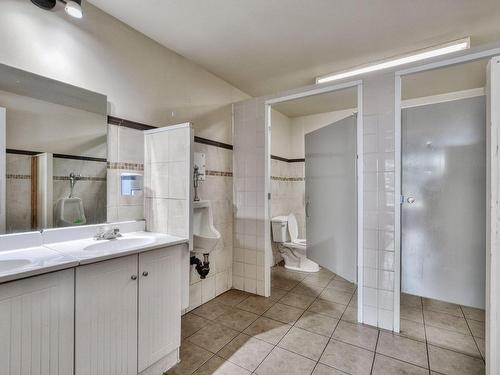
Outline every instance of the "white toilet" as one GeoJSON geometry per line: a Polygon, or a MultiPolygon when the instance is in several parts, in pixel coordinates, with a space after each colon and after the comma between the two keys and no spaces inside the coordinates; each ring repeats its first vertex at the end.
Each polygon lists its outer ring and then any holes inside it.
{"type": "Polygon", "coordinates": [[[278,244],[279,250],[285,261],[285,268],[292,270],[306,272],[317,272],[321,269],[318,264],[306,258],[306,248],[307,250],[306,239],[298,239],[298,227],[295,215],[292,213],[287,216],[278,216],[271,219],[272,227],[273,241],[278,244]]]}

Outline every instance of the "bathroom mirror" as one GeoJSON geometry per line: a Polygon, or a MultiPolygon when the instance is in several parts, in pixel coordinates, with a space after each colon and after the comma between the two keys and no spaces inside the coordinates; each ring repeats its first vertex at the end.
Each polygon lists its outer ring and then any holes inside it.
{"type": "Polygon", "coordinates": [[[0,143],[3,149],[0,160],[5,159],[5,167],[0,165],[3,182],[0,187],[0,233],[10,233],[106,222],[107,190],[106,184],[107,168],[107,100],[106,96],[4,65],[0,65],[0,143]]]}

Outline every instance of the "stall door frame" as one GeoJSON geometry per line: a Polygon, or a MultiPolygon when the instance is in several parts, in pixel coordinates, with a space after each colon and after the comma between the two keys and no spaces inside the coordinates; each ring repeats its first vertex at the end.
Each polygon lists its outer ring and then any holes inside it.
{"type": "MultiPolygon", "coordinates": [[[[356,131],[357,153],[357,261],[356,274],[357,285],[363,285],[363,179],[363,104],[362,100],[363,92],[362,80],[354,80],[349,82],[324,85],[295,92],[294,93],[276,97],[265,101],[265,128],[267,129],[265,149],[266,164],[265,177],[265,187],[268,197],[265,213],[265,224],[268,229],[270,226],[270,186],[271,156],[270,152],[271,148],[271,110],[273,105],[296,99],[338,91],[351,88],[356,88],[357,94],[357,111],[356,131]]],[[[266,236],[265,253],[265,284],[266,296],[270,296],[271,282],[270,272],[271,270],[270,258],[272,257],[271,242],[271,236],[266,236]]],[[[363,312],[363,288],[358,288],[358,306],[357,316],[358,322],[362,322],[363,312]]]]}
{"type": "MultiPolygon", "coordinates": [[[[490,136],[498,134],[498,123],[500,119],[499,111],[492,111],[488,102],[487,107],[487,133],[486,137],[487,149],[487,190],[485,194],[485,203],[487,208],[486,229],[486,245],[487,249],[486,266],[486,349],[485,357],[486,363],[486,374],[492,375],[500,374],[500,361],[496,354],[500,348],[499,335],[500,327],[496,317],[499,313],[500,307],[500,282],[495,276],[500,270],[500,262],[497,245],[497,209],[496,194],[497,190],[498,146],[497,136],[490,136]]],[[[488,83],[486,95],[489,103],[489,95],[499,95],[500,85],[500,78],[496,79],[497,82],[489,82],[492,75],[492,70],[496,69],[499,77],[500,53],[500,48],[492,48],[417,66],[400,70],[395,72],[395,191],[401,192],[401,169],[402,121],[401,117],[402,99],[401,95],[402,77],[408,75],[466,63],[484,59],[491,58],[486,72],[488,83]],[[497,66],[492,68],[492,63],[497,66]]],[[[396,204],[394,212],[395,216],[395,291],[401,290],[401,204],[396,204]]],[[[394,293],[394,331],[398,332],[400,327],[400,293],[394,293]]]]}

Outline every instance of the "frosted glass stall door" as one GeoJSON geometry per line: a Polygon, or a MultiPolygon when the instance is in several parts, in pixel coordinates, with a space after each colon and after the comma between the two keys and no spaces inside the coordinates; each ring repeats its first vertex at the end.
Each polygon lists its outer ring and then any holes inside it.
{"type": "Polygon", "coordinates": [[[356,115],[344,119],[305,135],[306,212],[307,257],[351,282],[356,282],[357,225],[356,152],[356,115]]]}
{"type": "Polygon", "coordinates": [[[477,97],[405,109],[402,113],[402,193],[405,199],[402,208],[402,269],[402,292],[470,306],[484,308],[485,298],[485,265],[486,207],[485,203],[486,179],[486,140],[485,97],[477,97]]]}

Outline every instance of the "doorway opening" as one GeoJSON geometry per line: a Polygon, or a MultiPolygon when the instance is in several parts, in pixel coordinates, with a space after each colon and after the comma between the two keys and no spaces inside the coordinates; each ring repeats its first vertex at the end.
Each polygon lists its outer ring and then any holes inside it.
{"type": "Polygon", "coordinates": [[[360,282],[357,270],[360,216],[358,179],[361,160],[356,157],[359,152],[358,135],[362,133],[359,105],[361,100],[361,83],[355,82],[348,85],[313,90],[266,102],[267,107],[268,145],[268,169],[266,176],[269,195],[267,214],[271,233],[266,244],[267,271],[271,296],[295,290],[298,295],[306,295],[314,300],[318,297],[350,308],[354,318],[358,315],[356,285],[360,282]]]}

